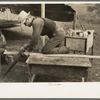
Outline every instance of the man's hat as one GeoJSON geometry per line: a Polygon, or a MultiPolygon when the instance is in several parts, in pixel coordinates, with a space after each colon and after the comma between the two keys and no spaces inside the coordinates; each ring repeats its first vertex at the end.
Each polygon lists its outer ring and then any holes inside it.
{"type": "Polygon", "coordinates": [[[25,23],[26,18],[27,18],[30,13],[31,12],[26,13],[24,10],[20,12],[18,19],[23,23],[25,23]]]}

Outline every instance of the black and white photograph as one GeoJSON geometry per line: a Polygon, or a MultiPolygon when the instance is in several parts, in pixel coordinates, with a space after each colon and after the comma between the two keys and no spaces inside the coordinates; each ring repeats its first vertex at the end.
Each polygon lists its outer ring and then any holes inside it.
{"type": "MultiPolygon", "coordinates": [[[[0,83],[17,82],[32,82],[34,83],[51,82],[100,82],[100,35],[99,31],[100,31],[100,3],[70,3],[66,2],[62,3],[32,3],[17,3],[19,4],[14,3],[12,4],[0,3],[0,83]]],[[[59,83],[55,85],[60,85],[59,83]]],[[[48,84],[51,85],[53,84],[48,84]]]]}

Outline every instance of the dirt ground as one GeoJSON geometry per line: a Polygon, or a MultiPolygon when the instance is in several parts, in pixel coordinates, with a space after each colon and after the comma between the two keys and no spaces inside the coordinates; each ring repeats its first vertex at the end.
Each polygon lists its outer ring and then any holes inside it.
{"type": "MultiPolygon", "coordinates": [[[[26,64],[24,62],[26,61],[22,60],[21,61],[17,63],[13,69],[9,72],[5,78],[1,79],[0,78],[0,82],[28,82],[28,68],[26,64]]],[[[22,37],[13,34],[10,34],[9,33],[9,37],[7,34],[6,40],[7,38],[7,47],[6,45],[7,50],[12,51],[18,51],[21,46],[29,40],[29,38],[21,36],[22,37]],[[13,35],[13,40],[12,38],[11,40],[12,36],[13,35]],[[16,38],[17,36],[17,40],[16,38]]],[[[94,60],[90,60],[92,65],[93,66],[89,69],[88,80],[90,82],[100,82],[100,60],[98,59],[92,59],[94,60]]],[[[90,29],[94,29],[95,31],[95,35],[96,33],[94,40],[94,55],[100,55],[100,47],[99,45],[100,41],[100,37],[99,30],[100,30],[98,25],[95,25],[95,26],[91,24],[92,25],[85,24],[83,25],[88,26],[85,28],[90,29]]],[[[35,81],[36,82],[61,82],[66,81],[62,79],[57,76],[58,77],[54,76],[42,75],[37,75],[35,81]]],[[[6,71],[8,67],[7,64],[3,64],[2,67],[2,74],[6,71]]],[[[74,82],[75,81],[70,79],[70,81],[74,82]]]]}

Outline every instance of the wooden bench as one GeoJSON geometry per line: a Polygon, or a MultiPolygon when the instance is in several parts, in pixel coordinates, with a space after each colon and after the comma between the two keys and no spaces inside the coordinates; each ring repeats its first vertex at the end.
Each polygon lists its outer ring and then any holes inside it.
{"type": "MultiPolygon", "coordinates": [[[[29,66],[29,81],[33,81],[34,79],[35,74],[39,74],[39,72],[42,76],[44,74],[57,76],[61,77],[65,77],[67,82],[67,78],[71,76],[73,76],[70,78],[79,79],[81,81],[82,78],[84,82],[84,77],[86,82],[88,79],[88,68],[91,68],[91,64],[89,60],[89,58],[98,59],[100,59],[100,56],[86,55],[69,54],[44,54],[46,55],[39,53],[34,53],[28,52],[24,52],[25,55],[29,55],[29,57],[26,62],[29,66]],[[66,74],[66,75],[64,74],[65,72],[66,74]],[[34,71],[32,70],[35,69],[34,71]],[[77,77],[78,76],[80,77],[77,77]]],[[[11,52],[7,51],[3,53],[5,54],[4,55],[10,56],[15,55],[19,52],[11,52]]],[[[1,68],[3,66],[0,66],[0,70],[1,68]]]]}
{"type": "Polygon", "coordinates": [[[29,66],[29,81],[32,82],[34,81],[35,77],[36,74],[45,75],[58,76],[62,78],[67,81],[68,78],[72,79],[71,78],[77,81],[82,81],[83,78],[83,81],[87,81],[88,79],[88,68],[91,68],[91,64],[89,60],[89,58],[85,58],[84,60],[84,57],[70,57],[66,55],[68,54],[63,55],[63,54],[58,55],[60,54],[47,54],[49,55],[38,53],[31,53],[31,54],[27,60],[26,62],[29,66]]]}

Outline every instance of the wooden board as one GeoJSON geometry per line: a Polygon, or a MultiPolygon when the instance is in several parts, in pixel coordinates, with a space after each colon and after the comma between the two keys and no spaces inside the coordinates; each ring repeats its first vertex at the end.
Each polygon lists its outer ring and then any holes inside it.
{"type": "Polygon", "coordinates": [[[71,38],[66,38],[66,45],[68,48],[69,46],[71,50],[80,51],[85,51],[85,44],[86,46],[85,41],[87,40],[83,39],[85,40],[81,39],[71,38]]]}
{"type": "MultiPolygon", "coordinates": [[[[83,59],[87,58],[100,59],[100,56],[94,55],[86,55],[72,54],[46,54],[38,53],[28,52],[24,52],[25,55],[29,55],[30,57],[30,55],[35,56],[39,55],[37,56],[43,56],[44,55],[50,57],[56,57],[54,56],[59,57],[70,57],[81,58],[85,58],[83,59]]],[[[4,55],[15,55],[19,52],[12,52],[6,51],[5,50],[4,55]]]]}
{"type": "Polygon", "coordinates": [[[53,65],[66,66],[81,67],[91,67],[91,64],[88,58],[84,58],[86,59],[83,58],[80,58],[76,57],[78,58],[74,57],[66,57],[58,56],[60,57],[56,56],[58,57],[54,56],[47,56],[42,54],[38,55],[39,54],[35,55],[30,55],[26,62],[27,64],[31,64],[44,65],[53,65]]]}

